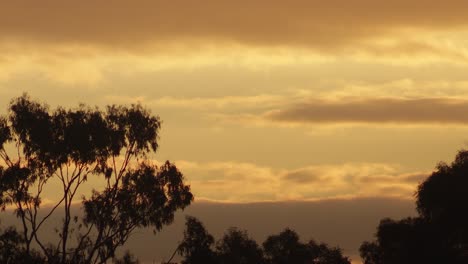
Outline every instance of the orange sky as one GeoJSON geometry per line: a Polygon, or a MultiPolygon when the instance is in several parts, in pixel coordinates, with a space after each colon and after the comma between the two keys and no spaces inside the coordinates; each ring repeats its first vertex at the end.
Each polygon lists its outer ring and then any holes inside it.
{"type": "MultiPolygon", "coordinates": [[[[94,105],[141,103],[163,119],[160,149],[154,159],[175,161],[191,185],[197,200],[234,204],[251,204],[241,210],[269,205],[252,202],[276,202],[288,209],[288,200],[309,201],[303,226],[292,219],[274,222],[274,226],[296,225],[302,234],[345,246],[345,254],[357,255],[358,243],[371,238],[379,219],[386,216],[401,217],[408,215],[416,187],[440,161],[451,161],[458,150],[468,146],[468,15],[468,0],[400,0],[386,1],[364,0],[297,0],[293,1],[271,0],[234,1],[220,0],[182,1],[177,0],[103,1],[18,0],[0,2],[0,103],[6,111],[10,99],[27,91],[32,97],[53,106],[73,107],[81,102],[94,105]],[[353,228],[335,220],[351,216],[353,228]],[[330,209],[330,203],[339,205],[330,209]]],[[[279,230],[254,229],[258,221],[245,213],[241,227],[272,233],[279,230]]],[[[232,219],[218,223],[208,215],[205,219],[218,233],[225,229],[232,219]]],[[[52,182],[44,202],[57,199],[52,182]]],[[[84,194],[100,183],[90,180],[84,187],[84,194]]],[[[214,209],[203,209],[206,216],[214,209]]]]}
{"type": "Polygon", "coordinates": [[[97,105],[141,102],[164,120],[158,160],[169,159],[176,161],[186,175],[199,199],[232,202],[303,200],[384,196],[411,198],[417,183],[441,160],[449,161],[457,150],[466,146],[468,98],[467,55],[468,19],[464,11],[468,8],[467,1],[403,1],[379,2],[367,0],[351,1],[270,1],[256,0],[245,3],[229,1],[111,1],[10,1],[0,4],[0,93],[5,110],[9,99],[25,91],[51,105],[75,106],[80,102],[97,105]]]}

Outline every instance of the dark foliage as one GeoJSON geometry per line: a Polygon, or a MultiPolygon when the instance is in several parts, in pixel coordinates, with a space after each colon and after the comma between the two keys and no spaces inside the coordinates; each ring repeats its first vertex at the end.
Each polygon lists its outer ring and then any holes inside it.
{"type": "Polygon", "coordinates": [[[184,238],[178,249],[179,254],[184,257],[183,264],[198,263],[207,263],[205,264],[217,263],[215,253],[212,249],[214,244],[214,240],[213,236],[209,234],[202,223],[197,219],[193,217],[188,216],[186,219],[186,228],[184,232],[184,238]]]}
{"type": "Polygon", "coordinates": [[[340,248],[331,248],[327,245],[322,243],[318,244],[315,241],[311,240],[307,243],[300,242],[298,234],[292,230],[286,229],[280,233],[281,234],[269,236],[263,244],[264,251],[267,257],[267,262],[273,264],[284,264],[288,263],[309,264],[351,264],[348,258],[343,256],[340,248]]]}
{"type": "Polygon", "coordinates": [[[423,182],[419,185],[416,195],[417,199],[416,203],[419,216],[414,218],[409,218],[397,221],[389,219],[384,219],[379,224],[375,242],[364,242],[360,249],[361,255],[365,264],[428,263],[446,263],[457,264],[468,263],[468,197],[465,192],[468,185],[468,151],[460,151],[457,155],[454,162],[449,165],[442,163],[437,166],[435,171],[423,182]]]}
{"type": "Polygon", "coordinates": [[[246,231],[234,228],[230,228],[218,242],[216,248],[216,252],[218,257],[219,263],[226,264],[253,264],[257,263],[260,264],[264,263],[263,253],[261,249],[256,242],[256,241],[250,238],[249,237],[246,231]]]}
{"type": "Polygon", "coordinates": [[[114,264],[137,264],[141,263],[131,254],[132,253],[126,252],[122,258],[114,260],[114,264]]]}
{"type": "MultiPolygon", "coordinates": [[[[185,185],[183,176],[176,166],[168,161],[159,167],[150,162],[148,155],[156,151],[158,147],[158,134],[161,124],[159,117],[151,115],[148,111],[139,105],[126,106],[108,106],[105,111],[80,105],[77,109],[68,109],[59,108],[51,112],[47,106],[30,99],[26,94],[11,101],[8,114],[0,119],[0,205],[3,212],[7,206],[14,207],[17,216],[21,223],[21,230],[5,229],[0,237],[2,259],[1,263],[27,263],[14,258],[21,256],[32,259],[34,263],[40,263],[38,259],[51,263],[105,263],[115,256],[116,249],[124,244],[135,229],[142,227],[152,227],[155,232],[173,221],[175,211],[182,209],[189,205],[193,199],[189,186],[185,185]],[[99,179],[105,183],[105,188],[93,191],[92,196],[82,196],[84,215],[82,219],[72,214],[71,207],[82,184],[91,177],[99,179]],[[39,216],[38,211],[42,202],[44,188],[52,177],[60,182],[62,198],[43,216],[39,216]],[[38,232],[51,215],[60,211],[63,216],[63,225],[57,228],[58,244],[52,246],[38,236],[38,232]],[[33,247],[39,250],[34,252],[33,247]]],[[[130,255],[127,255],[117,263],[136,263],[130,255]]]]}
{"type": "Polygon", "coordinates": [[[364,264],[378,264],[383,263],[382,256],[383,253],[380,246],[375,242],[370,242],[364,241],[361,245],[359,249],[361,256],[361,257],[364,261],[364,264]]]}
{"type": "Polygon", "coordinates": [[[468,151],[460,151],[451,165],[441,163],[428,179],[419,186],[417,194],[417,208],[422,218],[429,222],[443,233],[448,243],[455,247],[468,249],[468,197],[467,193],[468,181],[468,151]]]}
{"type": "Polygon", "coordinates": [[[252,264],[256,263],[273,264],[292,263],[303,264],[350,264],[349,258],[343,256],[340,248],[332,248],[324,244],[318,244],[313,241],[306,243],[300,242],[299,237],[294,231],[287,229],[277,235],[273,235],[268,237],[261,248],[254,239],[250,239],[246,231],[234,228],[230,228],[216,244],[214,248],[214,239],[206,230],[201,222],[192,217],[187,217],[184,238],[178,249],[179,254],[185,259],[181,263],[188,264],[215,263],[218,264],[252,264]]]}
{"type": "Polygon", "coordinates": [[[27,253],[25,248],[23,239],[21,235],[12,227],[10,227],[5,230],[0,231],[0,263],[45,263],[44,259],[37,252],[33,251],[27,253]]]}
{"type": "Polygon", "coordinates": [[[282,264],[291,263],[289,262],[298,263],[304,263],[308,260],[312,260],[313,256],[310,253],[306,244],[304,244],[299,241],[299,237],[297,233],[289,229],[286,229],[280,233],[281,234],[269,236],[263,244],[264,250],[267,257],[269,263],[282,264]]]}

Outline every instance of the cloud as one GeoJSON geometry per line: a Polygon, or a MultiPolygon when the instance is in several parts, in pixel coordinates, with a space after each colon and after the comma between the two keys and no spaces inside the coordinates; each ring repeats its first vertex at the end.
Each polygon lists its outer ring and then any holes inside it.
{"type": "Polygon", "coordinates": [[[417,98],[425,97],[440,98],[449,97],[468,98],[468,82],[463,80],[455,80],[445,79],[441,76],[447,75],[443,73],[439,73],[442,79],[431,80],[427,80],[428,77],[424,76],[421,81],[409,78],[398,79],[385,82],[338,82],[336,85],[342,88],[335,91],[328,92],[329,96],[337,99],[341,97],[352,97],[353,95],[360,94],[366,95],[366,98],[372,97],[417,98]]]}
{"type": "Polygon", "coordinates": [[[10,42],[3,42],[0,35],[0,48],[3,52],[0,56],[0,82],[19,76],[33,78],[39,78],[56,83],[71,86],[78,84],[93,86],[101,85],[106,82],[110,82],[115,75],[130,77],[141,74],[168,72],[172,73],[177,71],[179,75],[186,73],[210,72],[216,67],[222,67],[229,71],[235,70],[252,73],[261,73],[276,67],[293,66],[301,66],[305,67],[330,61],[326,56],[303,50],[294,50],[286,48],[264,49],[237,45],[231,46],[202,47],[193,49],[192,45],[187,44],[189,48],[172,49],[172,44],[166,42],[163,47],[154,47],[148,50],[141,48],[130,48],[126,50],[116,50],[112,47],[92,46],[62,43],[43,44],[32,41],[10,42]]]}
{"type": "Polygon", "coordinates": [[[395,165],[372,163],[350,163],[334,165],[319,165],[309,166],[293,169],[276,168],[256,165],[251,163],[235,162],[208,162],[202,163],[186,161],[177,161],[177,166],[183,171],[195,194],[198,199],[225,202],[248,202],[271,201],[306,200],[317,200],[341,198],[372,197],[397,197],[407,199],[412,198],[417,186],[429,173],[424,172],[404,173],[399,166],[395,165]]]}
{"type": "Polygon", "coordinates": [[[134,102],[137,98],[145,104],[160,108],[200,111],[216,122],[233,123],[240,123],[257,126],[280,126],[293,127],[311,124],[331,125],[362,124],[380,124],[417,126],[422,125],[466,125],[468,121],[468,91],[466,82],[415,82],[409,79],[380,84],[343,84],[343,87],[328,92],[309,90],[288,90],[282,93],[267,93],[254,95],[207,97],[176,97],[168,96],[157,99],[149,99],[141,97],[110,96],[105,98],[114,101],[134,102]],[[364,93],[369,95],[364,97],[354,97],[353,93],[364,93]],[[428,97],[424,95],[433,93],[436,97],[428,97]]]}
{"type": "Polygon", "coordinates": [[[257,94],[259,95],[243,96],[233,96],[211,97],[192,97],[188,98],[164,97],[151,101],[151,103],[159,107],[178,108],[185,108],[202,110],[203,109],[208,109],[212,111],[214,109],[232,109],[259,108],[270,108],[284,103],[284,95],[264,94],[257,94]]]}
{"type": "Polygon", "coordinates": [[[422,182],[428,175],[429,174],[419,173],[409,173],[411,174],[402,175],[402,180],[407,182],[414,183],[418,183],[418,184],[422,182]]]}
{"type": "MultiPolygon", "coordinates": [[[[312,85],[300,83],[305,86],[301,88],[293,86],[289,87],[280,86],[272,90],[264,89],[255,94],[248,90],[243,90],[237,95],[233,95],[231,90],[226,95],[212,96],[200,96],[195,94],[187,96],[160,96],[156,98],[145,96],[120,95],[114,94],[105,96],[106,100],[124,103],[133,103],[137,101],[143,102],[148,105],[153,105],[159,108],[180,109],[205,110],[209,112],[221,112],[227,110],[232,113],[237,112],[246,114],[257,113],[261,110],[267,110],[283,112],[293,108],[302,106],[306,109],[308,105],[317,105],[317,107],[346,105],[372,104],[372,101],[376,104],[384,103],[398,106],[398,104],[413,104],[415,108],[420,104],[430,104],[434,102],[441,105],[462,105],[468,102],[468,81],[444,80],[437,80],[425,81],[406,78],[387,81],[368,81],[340,80],[318,81],[312,85]],[[356,97],[358,93],[366,96],[356,97]]],[[[257,79],[249,79],[250,82],[254,82],[253,86],[259,85],[257,79]]],[[[233,89],[242,83],[234,82],[233,86],[228,88],[233,89]]],[[[271,74],[281,73],[278,71],[272,71],[271,74]]],[[[271,81],[281,81],[280,77],[271,81]]],[[[259,79],[264,78],[260,75],[259,79]]]]}
{"type": "Polygon", "coordinates": [[[468,124],[468,101],[463,99],[439,98],[418,98],[414,99],[398,98],[366,98],[362,99],[354,98],[342,98],[338,100],[309,100],[306,102],[300,102],[281,109],[272,110],[264,114],[265,118],[275,122],[298,123],[381,123],[414,124],[468,124]]]}
{"type": "Polygon", "coordinates": [[[321,175],[317,172],[313,170],[307,170],[309,171],[303,170],[297,170],[299,171],[294,171],[288,172],[283,175],[283,179],[287,181],[289,181],[300,184],[301,183],[315,183],[328,180],[328,178],[321,175]]]}
{"type": "Polygon", "coordinates": [[[450,0],[442,2],[418,0],[414,1],[398,0],[386,3],[367,0],[347,1],[343,0],[323,1],[296,0],[292,2],[256,0],[247,2],[206,0],[194,2],[179,1],[143,0],[136,2],[117,0],[111,3],[103,1],[72,1],[46,0],[39,3],[35,1],[10,1],[2,3],[0,14],[0,28],[3,38],[32,39],[54,43],[61,42],[99,44],[120,47],[133,46],[150,42],[179,41],[202,38],[211,41],[224,41],[242,43],[254,43],[264,45],[281,45],[293,43],[308,45],[339,45],[343,42],[380,34],[382,30],[390,31],[396,28],[449,28],[468,25],[468,20],[464,11],[468,8],[466,1],[450,0]]]}
{"type": "MultiPolygon", "coordinates": [[[[263,242],[269,235],[276,234],[287,227],[295,230],[305,242],[312,239],[341,247],[345,255],[353,257],[353,260],[360,260],[358,249],[362,242],[371,240],[374,236],[376,226],[382,218],[389,217],[396,219],[416,215],[413,201],[398,199],[380,199],[375,197],[362,199],[336,199],[310,202],[242,203],[218,203],[196,201],[182,212],[176,213],[174,222],[170,225],[164,227],[156,236],[148,229],[142,229],[134,233],[121,251],[129,250],[138,257],[142,263],[151,263],[167,260],[179,244],[183,234],[186,215],[195,216],[203,222],[208,231],[219,239],[229,227],[235,226],[247,230],[252,238],[256,239],[258,243],[263,242]]],[[[45,224],[41,238],[47,241],[56,241],[56,232],[53,231],[55,226],[62,221],[62,214],[56,212],[45,224]]],[[[19,227],[20,223],[12,210],[2,212],[2,225],[6,226],[15,225],[19,227]]],[[[73,205],[72,210],[72,215],[80,216],[79,205],[73,205]]],[[[39,214],[45,213],[48,208],[41,207],[39,214]]],[[[361,262],[351,262],[356,264],[361,262]]]]}
{"type": "Polygon", "coordinates": [[[352,63],[375,63],[405,66],[417,66],[431,64],[465,66],[468,59],[468,19],[461,10],[466,10],[466,1],[450,0],[442,2],[418,0],[413,1],[397,0],[390,3],[383,3],[367,0],[348,1],[342,0],[324,1],[314,0],[278,1],[254,0],[249,2],[205,0],[190,2],[154,0],[124,1],[68,1],[50,0],[40,1],[25,0],[21,1],[3,1],[0,5],[0,83],[16,78],[51,81],[53,85],[72,87],[78,86],[93,90],[112,79],[116,75],[128,75],[171,69],[182,70],[222,65],[236,67],[240,69],[271,69],[277,66],[294,65],[310,70],[310,66],[319,66],[326,63],[345,65],[352,63]]]}

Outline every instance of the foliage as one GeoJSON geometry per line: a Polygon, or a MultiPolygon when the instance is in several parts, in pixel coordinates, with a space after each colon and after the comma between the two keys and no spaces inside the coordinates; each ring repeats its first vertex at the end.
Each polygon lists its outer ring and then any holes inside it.
{"type": "Polygon", "coordinates": [[[366,241],[361,244],[361,245],[359,249],[361,257],[364,260],[364,264],[378,264],[383,263],[382,256],[383,253],[380,246],[375,242],[370,242],[366,241]]]}
{"type": "Polygon", "coordinates": [[[183,264],[198,263],[204,263],[208,264],[212,263],[216,263],[216,258],[215,254],[212,249],[214,244],[214,240],[213,236],[208,233],[203,224],[197,219],[193,217],[187,216],[186,219],[186,228],[184,232],[184,238],[178,248],[178,253],[186,258],[182,262],[183,264]]]}
{"type": "Polygon", "coordinates": [[[468,185],[468,151],[461,150],[457,155],[454,162],[449,165],[441,162],[435,170],[425,181],[420,184],[416,193],[416,204],[419,217],[408,218],[397,221],[389,219],[384,219],[380,222],[376,236],[377,240],[373,242],[364,242],[360,248],[361,256],[366,264],[421,263],[451,263],[455,264],[468,263],[468,197],[465,192],[468,185]]]}
{"type": "Polygon", "coordinates": [[[280,233],[281,234],[269,236],[263,244],[263,246],[267,259],[268,263],[275,264],[297,263],[312,264],[351,264],[348,258],[343,256],[340,248],[332,248],[323,243],[317,244],[315,241],[311,240],[307,243],[300,242],[298,234],[294,231],[289,229],[286,229],[280,233]]]}
{"type": "Polygon", "coordinates": [[[27,256],[38,256],[49,263],[104,263],[115,256],[116,249],[124,244],[135,229],[142,227],[152,227],[155,232],[173,221],[175,211],[189,205],[193,199],[189,186],[185,185],[183,176],[175,166],[168,161],[159,167],[150,162],[148,155],[155,152],[158,147],[158,134],[161,124],[160,119],[139,105],[125,106],[108,106],[104,111],[82,105],[75,109],[58,108],[52,111],[45,105],[32,100],[26,94],[11,101],[8,114],[0,119],[0,205],[3,211],[8,207],[13,207],[21,225],[19,232],[8,229],[2,233],[2,253],[14,245],[13,250],[27,256]],[[92,195],[82,197],[84,215],[81,219],[76,215],[72,215],[71,206],[80,192],[80,188],[90,177],[103,180],[105,188],[93,191],[92,195]],[[63,223],[57,230],[58,240],[57,244],[52,245],[42,239],[38,233],[53,213],[57,213],[61,210],[63,215],[63,223]],[[39,216],[45,186],[53,180],[59,181],[61,186],[61,199],[52,206],[44,216],[39,216]],[[34,252],[33,247],[39,250],[34,252]]]}
{"type": "Polygon", "coordinates": [[[122,258],[114,260],[114,264],[139,264],[139,262],[132,254],[127,251],[122,258]]]}
{"type": "Polygon", "coordinates": [[[241,230],[234,228],[230,228],[218,242],[216,248],[217,256],[218,254],[219,263],[226,264],[252,264],[256,263],[260,264],[264,263],[263,253],[261,249],[258,245],[254,240],[250,238],[245,230],[241,230]]]}
{"type": "Polygon", "coordinates": [[[324,244],[318,244],[311,240],[307,243],[300,242],[299,237],[296,232],[286,229],[278,235],[272,235],[268,237],[261,247],[252,239],[248,235],[246,231],[235,228],[229,228],[222,238],[218,240],[214,248],[214,238],[207,232],[202,223],[193,217],[187,217],[184,238],[179,247],[178,252],[184,258],[182,263],[187,264],[205,263],[228,264],[254,264],[258,263],[273,264],[292,263],[303,264],[350,264],[349,258],[342,256],[342,251],[338,248],[332,248],[324,244]]]}
{"type": "Polygon", "coordinates": [[[460,151],[451,165],[442,163],[438,165],[437,170],[430,175],[418,188],[416,205],[420,216],[440,228],[446,235],[450,243],[468,245],[468,196],[466,195],[468,183],[468,151],[460,151]]]}
{"type": "Polygon", "coordinates": [[[44,261],[37,252],[31,250],[30,254],[26,254],[25,250],[22,236],[18,233],[16,229],[12,227],[10,227],[5,230],[0,231],[0,263],[44,263],[44,261]]]}
{"type": "Polygon", "coordinates": [[[299,237],[297,233],[289,229],[286,229],[280,233],[281,234],[269,236],[263,244],[264,250],[267,257],[270,263],[281,264],[285,264],[290,262],[295,263],[304,263],[304,261],[313,258],[308,250],[307,245],[300,242],[299,237]]]}

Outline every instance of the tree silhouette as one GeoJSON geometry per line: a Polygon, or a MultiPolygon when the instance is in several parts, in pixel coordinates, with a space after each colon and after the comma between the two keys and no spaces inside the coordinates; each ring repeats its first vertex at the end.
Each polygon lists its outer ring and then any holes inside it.
{"type": "Polygon", "coordinates": [[[446,245],[456,250],[460,250],[460,253],[468,253],[468,198],[467,194],[468,182],[468,151],[460,151],[451,165],[442,163],[438,165],[437,170],[425,181],[419,186],[417,194],[417,209],[421,217],[427,221],[443,235],[446,245]]]}
{"type": "Polygon", "coordinates": [[[139,264],[139,262],[132,254],[127,251],[122,258],[118,259],[117,259],[113,262],[116,264],[139,264]]]}
{"type": "Polygon", "coordinates": [[[31,251],[30,254],[26,254],[22,236],[18,233],[16,229],[12,227],[10,227],[5,230],[0,231],[0,263],[44,263],[44,259],[35,251],[31,251]]]}
{"type": "Polygon", "coordinates": [[[193,199],[189,186],[185,185],[183,177],[175,165],[168,161],[159,167],[150,162],[148,155],[157,151],[158,145],[158,133],[161,124],[159,117],[151,115],[148,111],[139,105],[126,106],[108,106],[105,111],[81,105],[75,109],[58,108],[52,111],[45,105],[32,100],[26,94],[11,101],[8,114],[0,119],[0,205],[3,212],[7,207],[13,207],[21,225],[18,232],[7,228],[2,235],[2,256],[8,255],[7,251],[11,248],[32,259],[39,257],[48,263],[104,263],[115,256],[116,249],[124,244],[135,229],[142,227],[152,227],[155,232],[173,221],[175,211],[189,205],[193,199]],[[81,186],[90,178],[98,178],[104,181],[105,187],[99,190],[94,189],[91,197],[82,196],[84,216],[80,218],[72,213],[71,209],[81,186]],[[53,191],[61,193],[61,198],[41,217],[38,211],[42,203],[44,189],[51,179],[58,180],[62,189],[53,191]],[[40,237],[39,233],[51,215],[60,211],[63,215],[63,223],[57,230],[58,243],[52,244],[40,237]]]}
{"type": "Polygon", "coordinates": [[[263,244],[263,247],[269,263],[275,264],[298,263],[306,263],[311,260],[312,256],[308,250],[307,246],[299,241],[299,237],[297,233],[289,229],[286,229],[280,233],[281,234],[269,236],[263,244]]]}
{"type": "Polygon", "coordinates": [[[318,244],[311,239],[307,244],[300,242],[298,234],[294,231],[289,229],[286,229],[280,233],[281,234],[269,236],[263,244],[263,246],[268,263],[275,264],[297,263],[302,264],[351,264],[348,258],[342,256],[342,251],[338,248],[331,248],[325,244],[318,244]]]}
{"type": "Polygon", "coordinates": [[[365,242],[361,245],[360,252],[365,264],[422,263],[450,263],[457,264],[468,263],[468,197],[466,193],[468,182],[468,151],[463,150],[458,152],[453,163],[449,165],[441,162],[435,170],[425,181],[420,184],[416,193],[416,205],[419,216],[414,218],[408,218],[397,221],[389,219],[384,219],[379,224],[375,242],[365,242]]]}
{"type": "Polygon", "coordinates": [[[184,237],[183,241],[179,244],[178,250],[179,254],[185,258],[182,262],[183,264],[200,263],[204,263],[208,264],[213,263],[217,263],[216,255],[212,248],[214,244],[214,240],[213,236],[208,233],[205,228],[203,224],[197,219],[188,215],[186,218],[186,227],[184,233],[184,237]]]}
{"type": "Polygon", "coordinates": [[[312,259],[314,264],[351,264],[350,259],[347,257],[343,256],[341,248],[337,247],[330,247],[324,243],[317,244],[312,239],[308,244],[309,249],[313,255],[312,259]]]}
{"type": "Polygon", "coordinates": [[[224,264],[260,264],[264,263],[263,253],[261,248],[258,245],[256,241],[250,238],[245,230],[240,230],[236,228],[230,228],[218,242],[216,247],[219,260],[219,263],[224,264]]]}
{"type": "Polygon", "coordinates": [[[360,251],[365,264],[394,263],[410,264],[411,263],[455,263],[452,258],[453,254],[450,254],[442,247],[440,238],[433,228],[422,218],[417,217],[415,218],[407,218],[397,221],[387,218],[380,221],[377,233],[377,241],[372,243],[366,242],[361,245],[360,251]]]}
{"type": "Polygon", "coordinates": [[[213,250],[214,239],[206,230],[202,223],[194,217],[187,217],[186,222],[186,229],[184,233],[184,238],[178,249],[179,254],[184,258],[182,263],[187,264],[202,264],[206,263],[229,264],[254,264],[258,263],[273,264],[291,263],[298,264],[350,264],[350,260],[342,255],[341,249],[337,248],[332,248],[323,243],[317,244],[312,240],[305,244],[300,242],[297,233],[289,229],[286,229],[278,235],[269,236],[263,244],[263,248],[259,246],[256,241],[250,238],[245,230],[241,230],[236,228],[230,228],[216,244],[215,250],[213,250]]]}
{"type": "Polygon", "coordinates": [[[376,243],[378,242],[370,242],[364,241],[361,245],[359,249],[361,257],[364,261],[364,264],[379,264],[383,263],[382,256],[382,252],[381,247],[376,243]]]}

